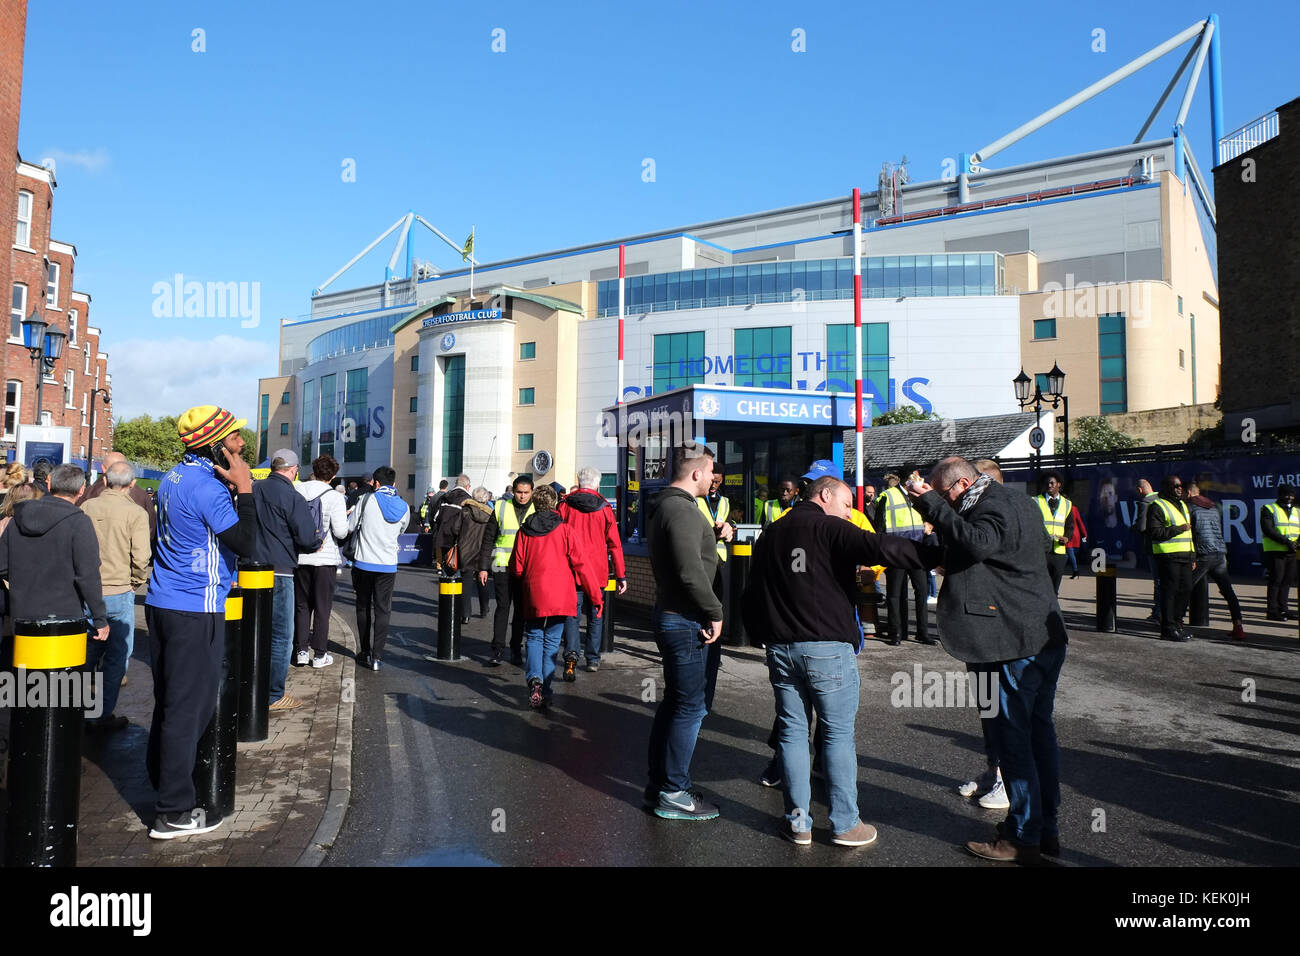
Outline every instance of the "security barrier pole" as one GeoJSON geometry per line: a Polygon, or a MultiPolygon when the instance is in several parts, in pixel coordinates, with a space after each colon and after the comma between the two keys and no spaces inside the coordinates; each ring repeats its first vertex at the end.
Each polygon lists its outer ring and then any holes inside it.
{"type": "Polygon", "coordinates": [[[243,606],[243,591],[235,585],[226,599],[224,642],[220,680],[216,690],[216,708],[212,719],[199,741],[194,772],[196,803],[213,820],[231,815],[235,808],[237,742],[238,738],[240,670],[243,606]]]}
{"type": "Polygon", "coordinates": [[[1116,632],[1117,628],[1116,614],[1117,592],[1117,582],[1116,571],[1113,567],[1107,566],[1096,573],[1096,620],[1095,629],[1099,632],[1116,632]]]}
{"type": "Polygon", "coordinates": [[[460,577],[440,577],[439,583],[437,659],[441,661],[456,661],[460,659],[461,620],[463,593],[463,586],[460,577]]]}
{"type": "Polygon", "coordinates": [[[731,554],[727,563],[730,567],[731,580],[730,605],[724,612],[729,619],[729,632],[728,645],[736,647],[748,647],[753,646],[747,636],[741,611],[753,545],[749,543],[734,542],[731,547],[731,554]]]}
{"type": "Polygon", "coordinates": [[[87,624],[85,620],[49,622],[14,621],[13,662],[17,686],[22,686],[22,700],[11,710],[8,803],[5,840],[5,866],[72,867],[76,862],[84,710],[91,701],[83,700],[87,673],[83,669],[87,659],[87,624]],[[44,692],[36,705],[29,695],[38,679],[44,684],[44,692]]]}
{"type": "Polygon", "coordinates": [[[1189,626],[1196,627],[1207,627],[1209,623],[1209,577],[1204,575],[1192,590],[1188,607],[1188,616],[1189,626]]]}
{"type": "Polygon", "coordinates": [[[616,609],[617,581],[611,577],[604,588],[602,617],[601,622],[601,655],[612,653],[614,649],[614,630],[616,609]]]}
{"type": "Polygon", "coordinates": [[[238,742],[258,742],[267,740],[269,735],[269,687],[270,679],[274,574],[273,566],[265,563],[246,563],[239,569],[238,584],[243,593],[243,607],[241,645],[239,659],[238,742]]]}

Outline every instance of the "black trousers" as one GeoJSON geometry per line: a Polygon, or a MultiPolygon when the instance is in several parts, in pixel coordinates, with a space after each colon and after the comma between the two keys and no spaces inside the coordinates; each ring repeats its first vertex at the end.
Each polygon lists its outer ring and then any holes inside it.
{"type": "Polygon", "coordinates": [[[489,572],[489,584],[479,584],[479,569],[466,568],[461,571],[464,584],[463,603],[463,615],[468,617],[470,610],[470,599],[472,591],[477,593],[479,606],[479,618],[486,618],[491,598],[492,577],[489,572]]]}
{"type": "Polygon", "coordinates": [[[195,808],[196,794],[193,780],[198,742],[215,713],[224,647],[225,613],[189,612],[145,606],[154,690],[154,709],[146,755],[146,768],[158,795],[156,810],[158,814],[184,812],[195,808]]]}
{"type": "Polygon", "coordinates": [[[929,639],[928,625],[929,617],[927,604],[928,590],[928,573],[922,569],[912,569],[886,568],[885,575],[891,634],[894,639],[901,640],[906,639],[908,628],[906,593],[909,580],[913,591],[916,617],[916,631],[919,639],[929,639]]]}
{"type": "Polygon", "coordinates": [[[361,655],[381,660],[386,642],[391,612],[392,597],[396,576],[395,572],[373,572],[353,567],[352,580],[356,596],[359,651],[361,655]]]}
{"type": "Polygon", "coordinates": [[[1297,570],[1297,559],[1295,554],[1290,552],[1271,552],[1264,552],[1265,563],[1268,573],[1267,592],[1267,614],[1275,616],[1289,610],[1291,585],[1295,582],[1297,570]]]}
{"type": "Polygon", "coordinates": [[[294,571],[295,597],[295,651],[311,650],[317,658],[327,651],[330,617],[337,579],[336,567],[299,565],[294,571]]]}
{"type": "Polygon", "coordinates": [[[1190,555],[1184,560],[1176,558],[1156,556],[1155,560],[1160,590],[1162,619],[1161,630],[1162,634],[1167,636],[1175,634],[1189,605],[1193,572],[1190,555]]]}
{"type": "Polygon", "coordinates": [[[1241,607],[1232,584],[1225,553],[1207,555],[1198,555],[1197,566],[1192,579],[1193,591],[1200,580],[1207,577],[1215,582],[1220,593],[1228,604],[1230,616],[1234,623],[1242,621],[1241,607]]]}
{"type": "Polygon", "coordinates": [[[1059,589],[1060,585],[1068,559],[1066,554],[1062,554],[1058,555],[1052,552],[1047,555],[1047,563],[1049,575],[1052,582],[1055,593],[1059,594],[1059,589]]]}
{"type": "Polygon", "coordinates": [[[517,609],[512,623],[510,619],[511,604],[519,601],[518,586],[508,569],[493,571],[497,604],[494,618],[493,637],[491,645],[494,652],[499,653],[504,650],[507,624],[510,624],[510,648],[513,653],[522,651],[522,644],[524,625],[523,615],[517,609]]]}

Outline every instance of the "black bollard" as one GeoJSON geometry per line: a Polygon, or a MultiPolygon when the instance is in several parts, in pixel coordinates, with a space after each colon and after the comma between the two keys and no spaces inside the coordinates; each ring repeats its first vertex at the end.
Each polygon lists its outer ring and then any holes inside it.
{"type": "Polygon", "coordinates": [[[1209,627],[1209,581],[1208,576],[1203,576],[1192,590],[1188,607],[1188,618],[1189,626],[1196,627],[1209,627]]]}
{"type": "Polygon", "coordinates": [[[1117,590],[1116,570],[1109,566],[1096,573],[1096,620],[1095,629],[1099,632],[1117,632],[1116,614],[1117,590]]]}
{"type": "Polygon", "coordinates": [[[226,599],[224,645],[220,679],[216,692],[216,710],[198,745],[194,775],[196,805],[204,810],[210,820],[225,818],[235,811],[236,761],[239,714],[240,661],[242,634],[243,601],[242,590],[235,585],[226,599]]]}
{"type": "Polygon", "coordinates": [[[437,659],[441,661],[456,661],[460,659],[461,619],[463,595],[462,581],[459,577],[447,578],[443,577],[439,579],[437,659]]]}
{"type": "Polygon", "coordinates": [[[238,742],[261,742],[269,738],[269,683],[270,679],[274,577],[273,567],[269,564],[247,563],[240,567],[237,582],[243,593],[243,609],[241,643],[239,658],[238,742]]]}
{"type": "Polygon", "coordinates": [[[731,545],[731,554],[728,563],[731,575],[730,606],[723,611],[729,620],[728,628],[729,632],[728,645],[736,647],[748,647],[752,646],[745,629],[741,612],[753,544],[736,542],[731,545]]]}
{"type": "Polygon", "coordinates": [[[616,607],[617,581],[611,577],[604,589],[602,617],[601,622],[601,655],[614,652],[614,630],[616,607]]]}
{"type": "Polygon", "coordinates": [[[87,655],[88,626],[86,620],[48,622],[14,621],[13,660],[16,694],[21,698],[11,712],[5,857],[5,866],[71,867],[76,865],[84,710],[87,704],[82,693],[87,655]],[[38,704],[32,704],[38,681],[43,690],[38,704]]]}

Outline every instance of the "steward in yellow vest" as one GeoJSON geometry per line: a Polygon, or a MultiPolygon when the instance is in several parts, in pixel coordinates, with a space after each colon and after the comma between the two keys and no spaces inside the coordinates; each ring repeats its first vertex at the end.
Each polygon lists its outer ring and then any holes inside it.
{"type": "Polygon", "coordinates": [[[1300,539],[1300,509],[1296,509],[1294,490],[1290,485],[1280,485],[1276,502],[1265,506],[1260,515],[1260,533],[1264,562],[1268,576],[1266,617],[1270,620],[1283,621],[1288,619],[1291,583],[1295,580],[1297,572],[1297,543],[1300,539]]]}
{"type": "Polygon", "coordinates": [[[497,537],[494,544],[492,569],[494,573],[507,571],[516,536],[523,522],[534,513],[534,507],[530,501],[532,490],[531,484],[515,484],[512,500],[497,500],[494,509],[498,530],[497,537]]]}
{"type": "Polygon", "coordinates": [[[1146,531],[1151,542],[1160,586],[1162,639],[1174,641],[1185,641],[1191,639],[1181,624],[1190,599],[1192,575],[1196,556],[1191,528],[1191,518],[1183,498],[1183,484],[1178,476],[1168,476],[1162,481],[1160,494],[1148,506],[1146,531]]]}

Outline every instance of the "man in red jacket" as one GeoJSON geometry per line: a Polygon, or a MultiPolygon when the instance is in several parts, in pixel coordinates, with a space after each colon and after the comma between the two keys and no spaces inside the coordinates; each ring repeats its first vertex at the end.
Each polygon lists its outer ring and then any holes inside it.
{"type": "MultiPolygon", "coordinates": [[[[614,511],[596,489],[601,475],[596,468],[584,467],[578,471],[579,488],[560,501],[557,512],[574,537],[584,562],[603,591],[609,580],[609,561],[612,556],[614,576],[617,582],[617,594],[623,594],[627,587],[624,559],[614,511]]],[[[563,677],[565,681],[574,681],[580,642],[580,619],[585,610],[587,623],[585,653],[586,671],[595,673],[599,668],[602,628],[595,611],[597,605],[592,595],[584,591],[580,582],[576,582],[576,613],[567,619],[564,626],[565,662],[563,677]]]]}
{"type": "Polygon", "coordinates": [[[555,660],[566,620],[574,608],[574,581],[593,599],[597,620],[603,610],[603,583],[607,572],[598,573],[584,561],[577,536],[555,510],[558,495],[548,485],[536,487],[532,497],[536,512],[524,522],[516,539],[510,562],[510,571],[520,585],[526,645],[526,677],[531,708],[544,708],[552,697],[551,685],[555,670],[555,660]]]}

